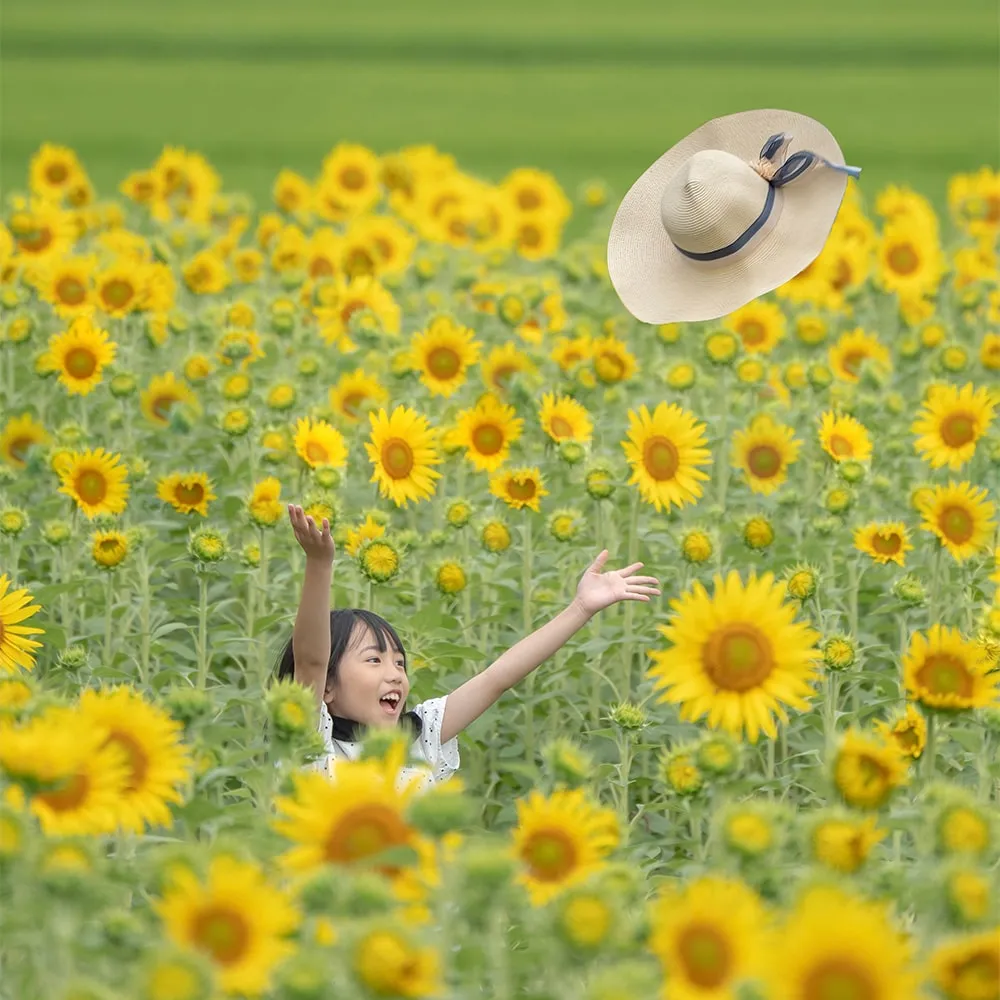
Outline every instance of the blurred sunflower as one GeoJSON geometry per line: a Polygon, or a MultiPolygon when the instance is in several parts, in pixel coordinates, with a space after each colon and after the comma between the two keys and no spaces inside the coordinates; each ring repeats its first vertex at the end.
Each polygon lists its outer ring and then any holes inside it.
{"type": "Polygon", "coordinates": [[[294,945],[287,938],[300,922],[300,916],[287,893],[269,884],[258,865],[220,854],[211,859],[207,878],[203,881],[187,867],[172,868],[163,898],[152,905],[170,939],[177,945],[203,954],[212,962],[221,988],[226,992],[256,996],[270,990],[272,969],[294,952],[294,945]]]}
{"type": "Polygon", "coordinates": [[[891,561],[904,567],[906,552],[913,550],[905,524],[900,521],[895,522],[872,522],[855,530],[854,537],[854,545],[856,549],[869,555],[875,562],[884,565],[891,561]]]}
{"type": "Polygon", "coordinates": [[[676,404],[660,402],[651,415],[644,404],[638,411],[629,410],[628,439],[620,444],[633,468],[629,484],[637,484],[643,500],[653,505],[657,511],[675,505],[679,507],[695,502],[702,492],[700,483],[710,477],[698,467],[710,463],[710,451],[706,448],[705,425],[696,421],[693,415],[676,404]]]}
{"type": "Polygon", "coordinates": [[[878,828],[876,817],[856,817],[849,814],[829,811],[819,817],[812,827],[810,834],[810,848],[814,860],[838,873],[850,874],[859,870],[868,858],[872,849],[886,837],[888,831],[878,828]]]}
{"type": "Polygon", "coordinates": [[[859,382],[861,378],[861,367],[866,361],[871,363],[878,372],[886,373],[892,369],[892,356],[886,346],[876,336],[858,327],[850,332],[842,334],[830,350],[829,357],[830,367],[838,378],[846,382],[859,382]]]}
{"type": "Polygon", "coordinates": [[[416,502],[433,497],[436,488],[435,481],[441,475],[430,466],[441,463],[441,459],[436,449],[437,433],[429,424],[426,418],[410,408],[400,405],[389,415],[384,408],[370,414],[371,436],[364,446],[374,469],[370,481],[378,483],[381,496],[391,499],[396,505],[405,507],[410,499],[416,502]]]}
{"type": "Polygon", "coordinates": [[[140,402],[143,413],[150,422],[165,428],[169,423],[172,412],[178,404],[198,410],[198,397],[187,385],[177,380],[173,372],[168,372],[163,375],[156,375],[152,377],[146,389],[140,393],[140,402]]]}
{"type": "Polygon", "coordinates": [[[989,661],[980,645],[962,638],[958,630],[934,624],[925,633],[915,631],[902,661],[903,679],[908,696],[927,708],[950,711],[984,707],[1000,702],[1000,673],[991,670],[989,661]]]}
{"type": "Polygon", "coordinates": [[[886,722],[878,719],[874,722],[875,731],[887,742],[894,743],[903,755],[913,759],[919,758],[923,752],[927,738],[927,724],[925,719],[912,703],[908,703],[903,713],[886,722]]]}
{"type": "Polygon", "coordinates": [[[925,226],[910,220],[888,222],[885,227],[876,249],[878,282],[887,292],[895,292],[900,298],[924,295],[935,290],[946,270],[946,262],[938,240],[938,234],[925,226]]]}
{"type": "Polygon", "coordinates": [[[188,514],[195,512],[204,517],[208,517],[208,503],[217,498],[212,489],[212,484],[207,475],[199,472],[189,472],[187,473],[172,473],[159,479],[157,483],[157,497],[172,506],[177,513],[188,514]]]}
{"type": "Polygon", "coordinates": [[[669,624],[658,629],[673,645],[667,651],[648,651],[654,663],[648,673],[660,693],[658,701],[681,705],[681,718],[692,722],[707,714],[709,728],[720,728],[738,736],[745,728],[750,742],[756,742],[762,730],[771,740],[777,737],[774,715],[787,723],[786,704],[801,711],[809,711],[810,684],[817,675],[819,653],[817,648],[818,634],[804,624],[793,622],[797,606],[786,598],[786,584],[776,582],[769,572],[759,579],[752,575],[745,585],[734,570],[726,578],[714,577],[714,596],[710,596],[700,581],[671,604],[675,614],[669,624]]]}
{"type": "Polygon", "coordinates": [[[114,530],[108,531],[98,531],[93,534],[91,540],[91,554],[96,565],[100,568],[109,570],[118,567],[127,558],[130,546],[128,537],[125,533],[114,530]]]}
{"type": "Polygon", "coordinates": [[[248,501],[247,506],[251,520],[256,524],[263,527],[273,526],[283,518],[285,508],[280,501],[281,487],[280,481],[274,477],[268,477],[254,485],[252,493],[248,501]]]}
{"type": "Polygon", "coordinates": [[[871,438],[866,428],[853,417],[831,411],[827,411],[822,414],[819,432],[819,441],[824,451],[837,463],[849,460],[864,462],[871,458],[872,450],[871,438]]]}
{"type": "Polygon", "coordinates": [[[69,496],[90,520],[100,514],[120,514],[125,510],[129,491],[127,480],[127,469],[120,456],[100,448],[77,452],[71,452],[61,461],[56,471],[61,481],[59,492],[69,496]]]}
{"type": "Polygon", "coordinates": [[[107,331],[98,328],[87,315],[74,319],[68,329],[51,337],[41,363],[51,370],[58,372],[59,381],[71,395],[87,395],[100,383],[104,367],[113,363],[118,345],[110,340],[107,331]]]}
{"type": "Polygon", "coordinates": [[[31,603],[34,599],[27,589],[9,590],[12,581],[6,573],[0,576],[0,672],[14,674],[22,670],[29,671],[35,667],[34,651],[41,648],[42,643],[28,636],[44,634],[44,630],[24,623],[41,609],[41,605],[31,603]]]}
{"type": "Polygon", "coordinates": [[[67,255],[77,235],[72,215],[51,202],[34,198],[27,207],[12,214],[7,221],[18,253],[27,263],[45,262],[67,255]]]}
{"type": "Polygon", "coordinates": [[[971,557],[989,544],[995,524],[992,518],[996,506],[987,499],[987,491],[968,482],[956,483],[951,480],[947,486],[940,485],[933,487],[933,495],[918,509],[923,518],[921,527],[937,536],[942,544],[957,561],[961,562],[971,557]]]}
{"type": "Polygon", "coordinates": [[[499,186],[516,213],[523,216],[532,216],[536,213],[549,213],[561,224],[567,221],[572,212],[572,205],[555,177],[546,172],[531,168],[517,168],[505,177],[499,186]]]}
{"type": "Polygon", "coordinates": [[[759,299],[747,304],[725,318],[723,322],[727,328],[738,334],[742,341],[744,350],[752,354],[769,354],[783,337],[785,332],[786,322],[784,313],[777,304],[759,299]]]}
{"type": "Polygon", "coordinates": [[[571,397],[559,395],[550,392],[543,395],[539,414],[539,418],[543,431],[554,441],[558,443],[565,440],[584,442],[590,442],[593,430],[593,423],[585,407],[571,397]]]}
{"type": "Polygon", "coordinates": [[[42,144],[29,163],[29,182],[32,192],[46,199],[58,201],[65,197],[72,187],[85,178],[85,172],[75,152],[70,148],[45,142],[42,144]]]}
{"type": "Polygon", "coordinates": [[[44,445],[49,441],[49,436],[44,426],[33,418],[30,413],[25,412],[18,416],[11,416],[6,422],[0,432],[0,457],[17,469],[25,469],[27,460],[32,450],[44,445]]]}
{"type": "Polygon", "coordinates": [[[772,919],[758,895],[739,880],[713,875],[694,879],[682,888],[662,890],[651,909],[648,947],[659,960],[670,985],[670,1000],[692,1000],[731,995],[739,982],[759,977],[772,919]]]}
{"type": "Polygon", "coordinates": [[[296,424],[294,443],[295,450],[302,461],[311,467],[324,466],[332,466],[336,468],[344,468],[347,462],[348,452],[346,441],[341,433],[325,421],[308,418],[300,418],[296,424]]]}
{"type": "Polygon", "coordinates": [[[477,470],[491,472],[496,470],[508,459],[511,444],[520,438],[525,420],[516,416],[516,411],[513,406],[502,402],[492,395],[487,393],[473,407],[462,411],[457,415],[454,429],[449,436],[451,442],[466,449],[465,454],[467,459],[477,470]]]}
{"type": "Polygon", "coordinates": [[[549,495],[549,491],[545,489],[540,471],[537,467],[522,467],[498,471],[490,479],[490,493],[501,499],[511,508],[520,509],[527,507],[536,512],[540,512],[540,501],[542,497],[549,495]]]}
{"type": "Polygon", "coordinates": [[[623,342],[612,335],[595,339],[592,343],[591,363],[598,379],[606,384],[615,384],[627,381],[633,377],[637,369],[636,359],[623,342]]]}
{"type": "Polygon", "coordinates": [[[91,256],[68,256],[52,260],[39,274],[38,287],[39,295],[50,304],[61,318],[72,319],[79,315],[90,313],[94,306],[94,274],[97,260],[91,256]]]}
{"type": "Polygon", "coordinates": [[[914,445],[918,453],[933,468],[938,469],[946,465],[954,471],[973,458],[978,440],[985,435],[994,416],[995,404],[990,391],[984,387],[974,390],[971,382],[959,388],[951,383],[936,387],[929,395],[912,426],[913,433],[919,435],[914,445]]]}
{"type": "Polygon", "coordinates": [[[832,762],[833,778],[838,791],[848,805],[860,810],[874,810],[880,808],[889,798],[895,789],[907,781],[905,760],[895,743],[888,743],[876,736],[866,735],[852,729],[844,735],[832,762]]]}
{"type": "Polygon", "coordinates": [[[801,442],[795,438],[793,429],[777,422],[767,414],[755,417],[747,429],[734,432],[732,443],[732,467],[742,469],[753,492],[767,495],[775,491],[787,478],[788,469],[798,458],[801,442]]]}
{"type": "Polygon", "coordinates": [[[490,390],[502,393],[507,390],[511,378],[516,375],[533,373],[537,370],[530,358],[520,350],[514,341],[507,341],[503,344],[492,348],[485,359],[480,364],[480,370],[484,383],[490,390]]]}
{"type": "Polygon", "coordinates": [[[338,346],[342,351],[352,349],[346,345],[351,344],[348,332],[351,316],[366,309],[375,317],[383,330],[393,336],[400,332],[401,310],[390,292],[376,279],[370,276],[364,276],[348,281],[337,275],[332,292],[332,303],[314,308],[320,337],[330,346],[338,346]]]}
{"type": "Polygon", "coordinates": [[[411,362],[414,369],[420,373],[420,380],[430,391],[432,395],[451,397],[466,380],[468,368],[478,361],[481,346],[471,329],[460,325],[448,316],[436,316],[428,325],[426,329],[413,335],[410,346],[411,362]]]}
{"type": "Polygon", "coordinates": [[[95,275],[95,300],[99,308],[110,317],[122,318],[141,307],[145,281],[144,266],[126,258],[121,258],[113,264],[95,275]]]}
{"type": "Polygon", "coordinates": [[[512,850],[520,865],[517,881],[525,887],[533,905],[543,905],[563,890],[584,881],[604,866],[604,858],[620,841],[615,814],[611,810],[593,804],[582,790],[558,790],[546,797],[536,789],[516,803],[518,823],[512,835],[512,850]]]}
{"type": "Polygon", "coordinates": [[[343,374],[329,392],[329,407],[351,423],[358,423],[366,409],[373,405],[381,405],[387,402],[389,394],[376,377],[367,373],[359,367],[354,372],[343,374]]]}
{"type": "Polygon", "coordinates": [[[976,934],[971,934],[943,941],[936,946],[929,957],[930,980],[946,1000],[992,1000],[1000,994],[1000,924],[976,934]]]}
{"type": "Polygon", "coordinates": [[[380,161],[377,155],[365,146],[344,142],[334,147],[323,160],[321,174],[315,185],[315,209],[320,216],[329,221],[338,222],[371,209],[379,200],[382,194],[380,161]]]}

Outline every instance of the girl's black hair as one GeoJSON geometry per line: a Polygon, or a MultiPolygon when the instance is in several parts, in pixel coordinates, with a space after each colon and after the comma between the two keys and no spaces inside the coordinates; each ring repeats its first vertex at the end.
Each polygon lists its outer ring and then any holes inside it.
{"type": "MultiPolygon", "coordinates": [[[[357,622],[365,625],[373,637],[380,653],[385,653],[390,644],[403,655],[404,670],[407,670],[405,649],[397,633],[390,623],[376,613],[364,609],[352,608],[341,608],[330,611],[331,649],[327,672],[327,685],[337,680],[341,661],[350,644],[357,622]]],[[[277,679],[294,679],[294,658],[292,641],[290,637],[280,656],[276,670],[277,679]]],[[[405,701],[400,721],[404,718],[415,728],[418,736],[421,727],[419,718],[412,713],[407,713],[405,701]]]]}

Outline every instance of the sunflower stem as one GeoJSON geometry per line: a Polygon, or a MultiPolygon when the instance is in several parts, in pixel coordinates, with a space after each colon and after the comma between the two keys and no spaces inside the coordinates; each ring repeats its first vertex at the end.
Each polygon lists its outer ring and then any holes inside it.
{"type": "Polygon", "coordinates": [[[827,674],[827,685],[826,698],[824,704],[824,739],[826,750],[825,756],[827,761],[832,760],[836,734],[837,705],[839,697],[840,683],[840,676],[837,671],[829,670],[827,674]]]}
{"type": "MultiPolygon", "coordinates": [[[[72,632],[72,608],[68,592],[64,590],[60,596],[61,622],[65,632],[66,644],[70,643],[72,632]]],[[[61,582],[64,587],[71,582],[73,578],[70,565],[70,557],[68,546],[64,544],[61,549],[59,558],[61,582]]]]}
{"type": "Polygon", "coordinates": [[[936,714],[932,711],[927,714],[927,731],[926,744],[923,753],[923,776],[925,780],[933,777],[935,769],[937,726],[936,714]]]}
{"type": "MultiPolygon", "coordinates": [[[[532,565],[531,532],[531,517],[526,512],[523,517],[522,546],[522,629],[524,637],[532,632],[533,617],[531,597],[532,565]]],[[[525,717],[525,757],[529,762],[533,762],[535,741],[534,724],[534,701],[536,672],[532,671],[528,676],[524,701],[525,717]]]]}
{"type": "Polygon", "coordinates": [[[623,835],[627,835],[629,822],[629,788],[632,758],[632,741],[628,732],[623,730],[618,739],[619,758],[618,773],[618,812],[623,835]]]}
{"type": "Polygon", "coordinates": [[[112,617],[114,593],[113,588],[113,573],[108,570],[107,575],[105,597],[105,625],[103,659],[104,668],[110,667],[112,662],[112,617]]]}
{"type": "Polygon", "coordinates": [[[150,649],[151,639],[150,621],[151,617],[151,597],[147,554],[144,546],[140,544],[139,562],[140,610],[140,627],[141,631],[140,642],[139,673],[140,679],[143,689],[147,687],[149,676],[150,649]]]}
{"type": "MultiPolygon", "coordinates": [[[[624,626],[624,675],[622,689],[624,699],[630,699],[632,690],[632,679],[634,647],[633,622],[635,601],[625,601],[624,626]]],[[[632,493],[632,502],[628,532],[627,564],[631,565],[635,560],[638,547],[638,525],[640,496],[637,490],[632,493]]]]}
{"type": "MultiPolygon", "coordinates": [[[[258,582],[263,607],[267,608],[267,596],[269,565],[269,556],[267,538],[264,528],[259,528],[259,544],[260,556],[258,582]]],[[[267,646],[262,636],[261,641],[257,643],[258,669],[262,685],[266,682],[267,660],[267,646]]]]}
{"type": "Polygon", "coordinates": [[[199,576],[199,611],[198,615],[197,668],[197,688],[202,691],[206,689],[208,665],[207,638],[208,586],[207,573],[201,572],[199,576]]]}

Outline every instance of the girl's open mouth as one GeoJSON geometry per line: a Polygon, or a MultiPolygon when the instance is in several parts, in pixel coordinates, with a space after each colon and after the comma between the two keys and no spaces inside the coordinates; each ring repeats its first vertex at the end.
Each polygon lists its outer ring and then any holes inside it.
{"type": "Polygon", "coordinates": [[[387,715],[392,715],[396,713],[401,701],[401,696],[399,692],[392,691],[382,696],[379,701],[381,707],[387,715]]]}

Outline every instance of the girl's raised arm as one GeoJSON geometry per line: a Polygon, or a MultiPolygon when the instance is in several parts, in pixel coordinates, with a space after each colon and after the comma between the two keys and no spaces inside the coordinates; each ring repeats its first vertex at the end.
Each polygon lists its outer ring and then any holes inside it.
{"type": "Polygon", "coordinates": [[[514,686],[562,646],[599,611],[622,600],[648,601],[661,593],[655,577],[633,575],[644,563],[635,563],[620,570],[601,572],[609,554],[605,548],[583,574],[572,602],[554,618],[509,649],[484,670],[464,683],[448,696],[442,723],[441,742],[446,742],[467,727],[497,701],[505,691],[514,686]]]}
{"type": "Polygon", "coordinates": [[[305,686],[313,688],[319,705],[324,697],[329,660],[331,651],[330,616],[330,594],[335,548],[328,520],[323,518],[322,528],[318,528],[312,518],[304,514],[301,506],[289,505],[288,514],[296,539],[307,555],[301,596],[292,636],[292,648],[294,659],[294,679],[305,686]]]}

